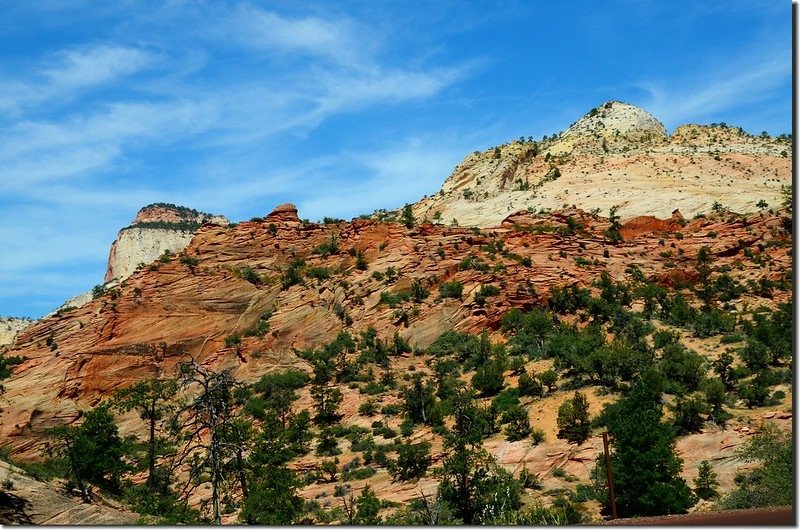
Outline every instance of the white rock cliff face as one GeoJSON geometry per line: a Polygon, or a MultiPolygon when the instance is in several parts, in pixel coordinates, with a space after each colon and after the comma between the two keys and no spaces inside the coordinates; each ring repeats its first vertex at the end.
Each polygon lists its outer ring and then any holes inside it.
{"type": "Polygon", "coordinates": [[[107,282],[113,279],[123,279],[129,277],[141,263],[148,264],[154,261],[167,250],[171,252],[179,252],[188,246],[194,236],[194,232],[189,231],[155,228],[139,228],[135,226],[120,231],[117,240],[112,244],[109,256],[107,272],[103,281],[107,282]]]}
{"type": "MultiPolygon", "coordinates": [[[[113,280],[121,281],[128,277],[142,264],[150,264],[167,250],[174,253],[180,252],[189,245],[198,227],[204,223],[226,225],[230,223],[224,216],[208,214],[184,207],[161,203],[147,205],[139,211],[131,225],[121,230],[111,247],[104,282],[107,283],[113,280]]],[[[80,305],[85,302],[81,300],[80,305]]]]}
{"type": "Polygon", "coordinates": [[[0,317],[0,348],[11,345],[18,334],[20,332],[30,325],[35,322],[34,320],[22,318],[4,317],[0,317]]]}

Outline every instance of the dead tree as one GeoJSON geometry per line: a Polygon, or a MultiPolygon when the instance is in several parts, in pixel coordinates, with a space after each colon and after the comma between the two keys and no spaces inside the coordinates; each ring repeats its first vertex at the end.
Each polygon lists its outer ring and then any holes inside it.
{"type": "Polygon", "coordinates": [[[211,504],[213,524],[221,524],[221,510],[220,505],[223,494],[228,492],[231,478],[240,480],[243,493],[247,492],[243,468],[243,455],[248,441],[238,434],[244,431],[235,410],[234,391],[239,385],[228,369],[218,372],[200,366],[193,358],[180,364],[179,383],[185,395],[185,404],[177,410],[172,423],[172,432],[183,442],[183,447],[177,454],[172,468],[188,468],[189,478],[181,493],[186,497],[202,484],[211,484],[211,504]]]}

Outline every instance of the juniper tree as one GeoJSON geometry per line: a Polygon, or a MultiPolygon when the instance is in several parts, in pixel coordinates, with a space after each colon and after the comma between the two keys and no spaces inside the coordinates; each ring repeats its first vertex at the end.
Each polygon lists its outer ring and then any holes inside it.
{"type": "Polygon", "coordinates": [[[121,476],[126,467],[122,459],[124,453],[122,440],[119,435],[117,427],[107,405],[101,405],[85,414],[83,423],[78,426],[67,425],[51,429],[47,433],[55,439],[48,447],[48,453],[64,457],[67,464],[67,475],[70,482],[78,487],[84,499],[89,500],[90,484],[98,485],[113,492],[119,492],[121,476]]]}

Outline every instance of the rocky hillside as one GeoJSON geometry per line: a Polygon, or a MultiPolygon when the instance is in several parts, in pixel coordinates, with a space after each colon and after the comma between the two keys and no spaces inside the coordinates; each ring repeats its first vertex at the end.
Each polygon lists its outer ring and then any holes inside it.
{"type": "Polygon", "coordinates": [[[680,126],[670,136],[656,118],[640,108],[616,101],[611,101],[592,110],[565,131],[541,141],[525,138],[469,155],[447,179],[438,193],[414,204],[415,215],[442,223],[485,227],[498,225],[510,213],[521,210],[540,211],[574,207],[606,213],[615,205],[623,219],[644,215],[667,217],[676,208],[688,217],[710,210],[715,203],[742,213],[759,211],[762,200],[770,207],[779,207],[781,186],[791,184],[791,141],[785,138],[756,137],[724,124],[680,126]]]}
{"type": "MultiPolygon", "coordinates": [[[[251,386],[267,374],[293,369],[315,373],[315,356],[343,336],[354,341],[336,360],[336,371],[354,373],[329,383],[342,395],[336,427],[311,426],[311,450],[287,463],[303,479],[300,496],[318,506],[311,522],[335,522],[343,491],[360,492],[368,486],[385,502],[381,513],[391,515],[422,495],[434,494],[441,478],[432,472],[411,480],[397,480],[388,461],[403,442],[430,442],[431,469],[443,466],[447,456],[444,432],[453,425],[450,417],[442,425],[408,424],[404,396],[417,373],[445,393],[447,363],[457,386],[477,388],[478,368],[443,352],[442,337],[455,330],[467,359],[480,349],[500,367],[500,388],[476,398],[487,412],[514,393],[535,435],[511,440],[502,424],[482,440],[483,449],[516,478],[535,477],[524,489],[525,504],[550,506],[571,498],[587,518],[600,520],[599,503],[584,496],[602,441],[597,428],[585,441],[570,443],[558,437],[558,407],[579,388],[587,397],[590,416],[596,417],[607,404],[615,402],[648,363],[675,380],[663,396],[665,422],[680,423],[683,405],[707,400],[705,380],[723,381],[722,397],[714,410],[703,407],[677,441],[676,451],[683,460],[682,476],[691,484],[703,461],[711,461],[723,493],[734,490],[737,471],[752,468],[736,452],[767,421],[790,430],[793,417],[786,302],[791,302],[791,212],[781,208],[781,186],[791,182],[790,144],[785,139],[754,137],[724,125],[680,127],[671,134],[649,113],[621,102],[610,102],[589,112],[564,132],[539,142],[524,139],[469,156],[444,183],[441,192],[414,205],[404,223],[374,219],[318,224],[301,221],[293,204],[283,204],[266,216],[232,225],[222,218],[166,204],[146,206],[113,244],[105,287],[20,330],[8,354],[20,357],[0,399],[0,436],[18,463],[42,460],[49,427],[80,424],[84,412],[139,380],[175,376],[178,364],[192,357],[209,370],[229,369],[237,380],[251,386]],[[525,320],[513,309],[543,311],[552,330],[532,338],[515,326],[525,320]],[[332,431],[337,461],[323,457],[323,440],[332,431]],[[538,394],[521,394],[523,374],[538,382],[538,394]],[[381,363],[364,354],[365,343],[389,353],[381,363]],[[371,450],[358,445],[361,436],[376,444],[371,450]],[[333,462],[333,475],[323,469],[322,461],[333,462]]],[[[147,429],[136,412],[114,413],[122,434],[142,437],[147,429]]],[[[312,384],[300,384],[291,412],[314,411],[312,384]]],[[[192,505],[209,499],[198,489],[192,505]]],[[[703,500],[692,509],[707,510],[712,502],[703,500]]],[[[237,522],[235,508],[223,520],[237,522]]],[[[251,415],[257,429],[263,418],[251,415]]]]}
{"type": "MultiPolygon", "coordinates": [[[[0,434],[19,459],[41,459],[46,428],[75,422],[83,411],[137,380],[175,373],[175,364],[191,355],[212,369],[230,368],[238,379],[252,383],[268,372],[293,367],[310,372],[310,364],[297,353],[330,342],[343,330],[357,336],[372,326],[380,339],[391,341],[395,334],[409,342],[413,351],[393,358],[390,370],[399,375],[414,371],[427,372],[432,362],[425,350],[447,330],[476,333],[488,330],[491,341],[503,344],[509,336],[501,330],[501,317],[513,308],[529,308],[546,302],[553,287],[591,287],[605,271],[616,281],[624,281],[633,263],[647,280],[667,287],[696,280],[698,249],[708,246],[716,271],[725,271],[738,284],[784,281],[792,262],[781,216],[759,213],[743,216],[722,212],[687,221],[677,212],[670,218],[635,217],[619,229],[624,241],[612,245],[606,235],[610,220],[578,210],[564,210],[541,216],[520,211],[488,231],[426,224],[411,227],[368,220],[326,225],[302,223],[292,205],[284,205],[263,219],[226,226],[205,224],[183,252],[137,270],[117,286],[81,307],[46,318],[22,332],[12,353],[26,358],[6,384],[0,434]],[[427,294],[410,297],[415,285],[422,286],[427,294]]],[[[546,442],[532,446],[529,441],[507,442],[499,433],[484,444],[507,470],[519,473],[523,465],[540,475],[546,487],[564,487],[561,479],[549,474],[555,467],[586,481],[602,441],[596,436],[577,447],[555,437],[557,405],[570,393],[564,389],[526,404],[531,423],[543,429],[546,442]]],[[[715,460],[721,483],[732,489],[734,472],[742,465],[734,453],[763,418],[769,418],[787,427],[791,419],[791,387],[783,385],[786,398],[771,408],[750,411],[739,404],[727,430],[711,426],[680,441],[679,450],[685,461],[684,476],[693,477],[701,460],[715,460]]],[[[434,477],[426,477],[414,486],[393,481],[385,469],[354,487],[370,484],[385,499],[404,503],[437,485],[434,477]]],[[[341,384],[343,424],[369,427],[376,419],[359,411],[370,397],[351,385],[341,384]]],[[[750,290],[739,296],[737,307],[769,306],[790,299],[790,292],[770,289],[769,296],[750,290]]],[[[719,337],[695,338],[689,331],[677,329],[688,345],[713,359],[720,354],[719,337]]],[[[307,499],[331,496],[333,484],[312,482],[302,492],[307,499]]],[[[142,433],[142,422],[132,413],[119,417],[123,434],[142,433]]],[[[442,456],[441,439],[425,428],[414,433],[413,440],[432,440],[436,463],[442,456]]],[[[593,415],[612,397],[589,385],[593,415]]],[[[298,470],[314,469],[320,459],[311,454],[291,464],[298,470]]],[[[539,373],[553,366],[550,360],[526,362],[525,369],[539,373]]],[[[308,389],[301,390],[298,410],[313,406],[308,389]]],[[[379,407],[399,403],[397,395],[380,396],[379,407]]],[[[401,418],[389,415],[381,418],[391,428],[398,428],[401,418]]]]}
{"type": "Polygon", "coordinates": [[[131,225],[121,229],[109,252],[108,264],[104,282],[109,282],[114,279],[123,280],[132,274],[137,267],[151,263],[166,251],[179,252],[185,248],[201,225],[205,223],[225,225],[230,223],[224,216],[208,214],[184,207],[161,203],[156,203],[144,207],[137,214],[131,225]]]}

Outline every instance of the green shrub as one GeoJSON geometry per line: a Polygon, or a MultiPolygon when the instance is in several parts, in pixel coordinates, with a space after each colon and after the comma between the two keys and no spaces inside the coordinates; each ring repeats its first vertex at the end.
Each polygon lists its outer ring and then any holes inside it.
{"type": "Polygon", "coordinates": [[[232,334],[225,337],[225,346],[229,348],[232,347],[239,346],[241,343],[241,336],[237,334],[232,334]]]}
{"type": "Polygon", "coordinates": [[[527,373],[523,373],[518,380],[518,388],[520,396],[542,397],[544,394],[544,389],[542,384],[538,380],[527,373]]]}
{"type": "Polygon", "coordinates": [[[463,291],[463,285],[457,280],[451,280],[453,281],[444,282],[440,284],[439,289],[439,296],[442,298],[453,298],[460,299],[462,295],[463,291]]]}
{"type": "Polygon", "coordinates": [[[378,410],[378,406],[373,400],[367,400],[361,404],[358,409],[358,414],[365,416],[372,416],[376,414],[378,410]]]}
{"type": "Polygon", "coordinates": [[[417,279],[412,284],[410,290],[410,294],[415,302],[420,303],[430,295],[430,291],[423,286],[417,279]]]}
{"type": "Polygon", "coordinates": [[[189,255],[189,254],[185,252],[181,254],[179,259],[181,263],[186,265],[192,270],[199,264],[199,260],[197,257],[189,255]]]}
{"type": "Polygon", "coordinates": [[[793,473],[796,461],[793,455],[793,439],[790,431],[783,432],[771,424],[766,424],[762,431],[746,443],[739,452],[740,458],[750,462],[759,462],[759,466],[737,477],[738,488],[723,498],[719,504],[720,509],[734,509],[755,508],[769,506],[787,506],[792,504],[794,488],[793,473]]]}
{"type": "Polygon", "coordinates": [[[269,324],[268,320],[262,318],[253,326],[247,329],[244,333],[244,337],[254,337],[252,336],[263,337],[269,330],[269,324]]]}
{"type": "Polygon", "coordinates": [[[380,295],[380,299],[379,303],[387,304],[390,308],[394,308],[401,303],[409,300],[411,296],[409,292],[404,292],[392,293],[388,291],[383,291],[380,295]]]}
{"type": "Polygon", "coordinates": [[[263,280],[259,274],[253,269],[249,266],[245,266],[238,269],[239,276],[243,279],[249,282],[254,285],[260,285],[263,280]]]}
{"type": "Polygon", "coordinates": [[[381,414],[388,416],[399,415],[402,411],[402,407],[398,404],[388,404],[381,407],[381,414]]]}
{"type": "Polygon", "coordinates": [[[329,241],[321,244],[315,248],[313,252],[322,256],[325,257],[332,255],[338,254],[340,251],[338,244],[338,236],[332,234],[329,241]]]}
{"type": "Polygon", "coordinates": [[[518,388],[506,388],[492,400],[491,406],[496,412],[501,414],[508,409],[515,405],[519,405],[519,398],[520,394],[518,388]]]}
{"type": "Polygon", "coordinates": [[[508,441],[515,441],[524,439],[531,434],[531,428],[527,411],[519,405],[511,405],[502,415],[502,422],[507,424],[505,434],[508,441]]]}
{"type": "Polygon", "coordinates": [[[327,267],[310,267],[306,269],[305,273],[307,277],[319,280],[323,280],[327,279],[331,277],[331,270],[327,267]]]}
{"type": "Polygon", "coordinates": [[[390,472],[392,476],[393,480],[407,481],[424,475],[431,463],[430,450],[431,446],[430,442],[424,441],[420,443],[413,444],[408,441],[398,446],[397,451],[397,459],[390,468],[390,472]]]}
{"type": "Polygon", "coordinates": [[[281,282],[283,290],[295,285],[303,285],[303,273],[304,261],[300,258],[295,258],[281,275],[281,282]]]}
{"type": "Polygon", "coordinates": [[[531,440],[534,446],[544,442],[546,438],[545,432],[541,429],[537,428],[533,428],[531,432],[531,440]]]}
{"type": "Polygon", "coordinates": [[[475,296],[475,302],[482,307],[485,303],[487,298],[491,296],[495,296],[501,293],[499,288],[493,285],[489,284],[490,285],[481,285],[475,296]]]}
{"type": "Polygon", "coordinates": [[[500,392],[504,386],[503,365],[497,361],[492,361],[484,364],[478,368],[472,379],[472,387],[480,391],[483,396],[492,396],[500,392]]]}

